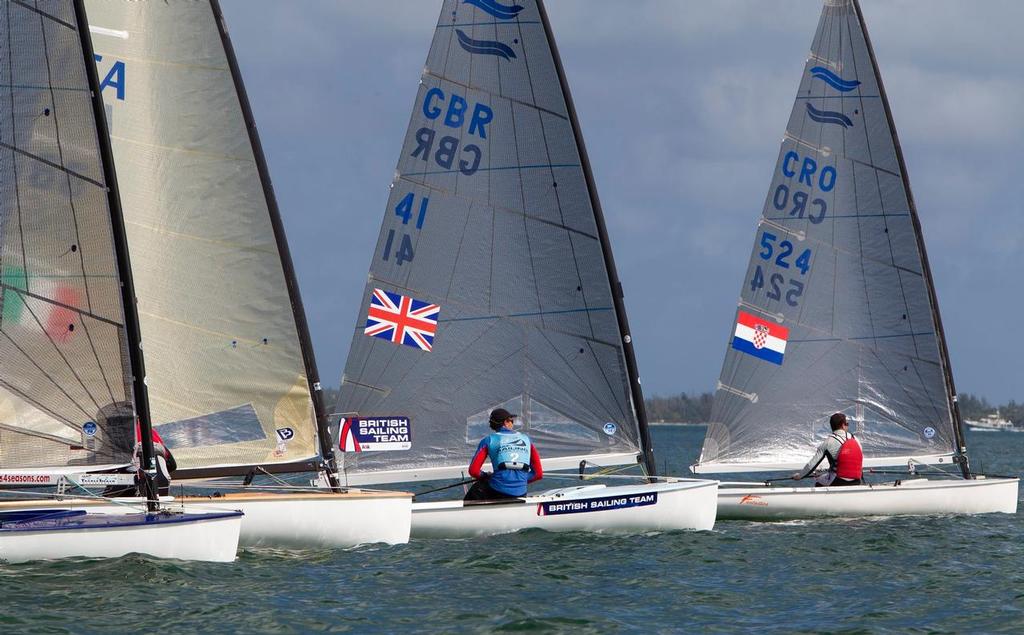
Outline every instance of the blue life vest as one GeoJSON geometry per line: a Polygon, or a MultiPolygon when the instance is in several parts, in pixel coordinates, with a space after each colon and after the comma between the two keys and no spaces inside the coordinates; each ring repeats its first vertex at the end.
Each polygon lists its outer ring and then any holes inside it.
{"type": "Polygon", "coordinates": [[[509,470],[530,471],[531,444],[530,440],[526,435],[518,432],[510,433],[493,433],[488,438],[488,454],[495,473],[501,470],[509,470]]]}
{"type": "Polygon", "coordinates": [[[493,474],[489,480],[489,484],[493,489],[512,496],[521,496],[526,493],[531,471],[530,465],[531,447],[531,442],[528,436],[519,432],[498,432],[489,435],[486,439],[488,454],[493,470],[493,474]]]}

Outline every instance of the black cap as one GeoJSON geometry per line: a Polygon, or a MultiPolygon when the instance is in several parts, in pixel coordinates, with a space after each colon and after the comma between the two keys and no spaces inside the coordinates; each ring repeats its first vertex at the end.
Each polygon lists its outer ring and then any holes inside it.
{"type": "Polygon", "coordinates": [[[496,408],[490,413],[489,422],[490,427],[495,430],[499,430],[507,419],[513,419],[519,416],[511,413],[507,410],[502,408],[496,408]]]}

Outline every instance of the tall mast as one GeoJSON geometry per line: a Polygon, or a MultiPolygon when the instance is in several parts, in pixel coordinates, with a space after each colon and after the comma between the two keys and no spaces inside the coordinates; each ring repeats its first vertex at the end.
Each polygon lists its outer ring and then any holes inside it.
{"type": "MultiPolygon", "coordinates": [[[[129,254],[127,238],[104,107],[94,57],[94,52],[83,0],[74,0],[77,25],[90,88],[100,154],[103,166],[117,265],[119,274],[128,352],[131,366],[133,395],[141,435],[142,465],[151,478],[155,476],[157,467],[152,435],[151,415],[145,378],[145,369],[140,326],[129,254]]],[[[147,488],[154,497],[155,489],[147,488]]],[[[157,501],[150,499],[151,508],[157,501]]]]}
{"type": "Polygon", "coordinates": [[[327,413],[323,400],[323,394],[311,338],[298,284],[279,209],[273,189],[254,118],[231,42],[226,27],[219,0],[210,0],[215,19],[245,122],[275,237],[296,325],[317,426],[317,437],[323,462],[332,489],[338,490],[340,486],[337,477],[336,460],[328,427],[327,413]]]}
{"type": "Polygon", "coordinates": [[[858,0],[852,0],[864,37],[894,145],[903,184],[908,200],[910,215],[914,226],[917,244],[921,255],[922,267],[934,323],[947,392],[947,397],[954,425],[954,433],[956,444],[955,457],[959,464],[964,478],[971,478],[962,418],[959,406],[944,332],[932,275],[924,241],[919,217],[910,186],[903,154],[894,123],[889,103],[861,8],[858,0]]]}
{"type": "Polygon", "coordinates": [[[538,9],[560,83],[573,133],[579,152],[582,168],[591,202],[608,276],[626,364],[634,410],[638,423],[643,453],[641,459],[647,474],[652,477],[657,474],[644,399],[641,387],[633,345],[623,300],[623,289],[616,270],[601,206],[575,108],[543,1],[537,0],[538,9]]]}

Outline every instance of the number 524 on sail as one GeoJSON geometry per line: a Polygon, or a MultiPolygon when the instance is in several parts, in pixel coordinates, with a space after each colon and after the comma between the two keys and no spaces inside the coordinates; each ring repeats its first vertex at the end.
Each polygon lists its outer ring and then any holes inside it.
{"type": "MultiPolygon", "coordinates": [[[[790,269],[799,271],[800,276],[805,276],[810,267],[812,255],[811,249],[804,249],[794,260],[790,260],[795,252],[794,244],[788,240],[779,241],[776,235],[766,231],[762,231],[759,243],[761,249],[758,253],[762,260],[767,261],[768,265],[778,269],[790,269]]],[[[798,279],[789,278],[787,288],[785,275],[779,271],[771,272],[767,278],[761,264],[757,264],[750,284],[752,293],[766,287],[766,297],[772,300],[781,300],[784,294],[786,303],[790,306],[798,306],[800,297],[804,290],[804,282],[798,279]]]]}

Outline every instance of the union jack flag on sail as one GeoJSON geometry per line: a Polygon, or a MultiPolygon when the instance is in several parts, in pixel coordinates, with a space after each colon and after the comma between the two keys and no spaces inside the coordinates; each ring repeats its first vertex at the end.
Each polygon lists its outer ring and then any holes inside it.
{"type": "Polygon", "coordinates": [[[370,304],[364,333],[368,336],[386,339],[394,343],[414,347],[431,352],[434,338],[437,328],[440,306],[380,289],[374,289],[370,304]]]}

